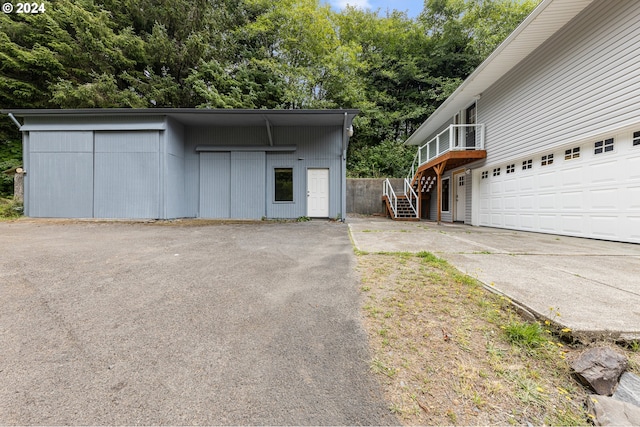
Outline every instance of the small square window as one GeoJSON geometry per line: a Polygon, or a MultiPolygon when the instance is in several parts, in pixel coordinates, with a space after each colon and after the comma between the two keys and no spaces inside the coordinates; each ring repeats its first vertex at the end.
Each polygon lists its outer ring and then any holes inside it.
{"type": "Polygon", "coordinates": [[[541,165],[544,166],[550,165],[553,164],[553,159],[554,155],[553,154],[549,154],[549,155],[542,156],[541,161],[541,165]]]}
{"type": "Polygon", "coordinates": [[[488,171],[483,171],[481,175],[481,179],[484,179],[488,178],[488,171]]]}
{"type": "Polygon", "coordinates": [[[458,181],[458,185],[460,186],[464,186],[465,184],[465,177],[466,176],[462,175],[460,177],[459,175],[458,181]]]}
{"type": "Polygon", "coordinates": [[[515,171],[515,164],[511,164],[506,167],[506,172],[507,174],[514,173],[515,171]]]}
{"type": "Polygon", "coordinates": [[[613,151],[614,145],[614,140],[615,139],[611,138],[603,141],[599,141],[595,142],[594,147],[594,154],[600,154],[604,152],[608,152],[613,151]]]}
{"type": "Polygon", "coordinates": [[[636,146],[640,145],[640,131],[638,131],[633,133],[633,146],[636,146]]]}
{"type": "Polygon", "coordinates": [[[532,169],[532,159],[529,159],[531,160],[523,161],[522,166],[522,170],[532,169]]]}
{"type": "Polygon", "coordinates": [[[500,174],[500,169],[502,168],[494,168],[493,171],[493,176],[499,176],[500,174]]]}
{"type": "Polygon", "coordinates": [[[275,202],[293,202],[293,168],[274,168],[275,182],[275,202]]]}
{"type": "Polygon", "coordinates": [[[576,147],[572,149],[565,150],[565,160],[575,159],[580,157],[580,147],[576,147]]]}

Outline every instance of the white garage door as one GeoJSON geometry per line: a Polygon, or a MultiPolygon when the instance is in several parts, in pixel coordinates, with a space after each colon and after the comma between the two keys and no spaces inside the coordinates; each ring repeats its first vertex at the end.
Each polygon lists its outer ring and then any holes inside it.
{"type": "Polygon", "coordinates": [[[478,183],[478,191],[474,201],[479,203],[478,225],[636,243],[640,243],[640,143],[636,140],[635,147],[632,133],[609,137],[556,151],[544,153],[514,162],[475,170],[475,178],[478,183]],[[553,154],[553,160],[550,165],[548,154],[553,154]]]}

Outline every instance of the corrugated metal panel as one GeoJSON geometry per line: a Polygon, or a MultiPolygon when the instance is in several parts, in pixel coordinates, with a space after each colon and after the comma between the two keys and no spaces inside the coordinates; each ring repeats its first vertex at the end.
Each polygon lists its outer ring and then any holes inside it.
{"type": "Polygon", "coordinates": [[[93,152],[93,132],[77,131],[79,132],[31,132],[32,136],[30,146],[30,151],[35,152],[62,153],[60,152],[81,153],[79,152],[89,153],[93,152]]]}
{"type": "Polygon", "coordinates": [[[28,215],[32,217],[56,217],[87,218],[92,217],[93,201],[93,156],[92,152],[93,136],[91,132],[68,132],[63,134],[55,132],[32,132],[29,136],[29,147],[27,171],[27,195],[28,215]]]}
{"type": "Polygon", "coordinates": [[[166,162],[165,165],[165,216],[168,218],[176,218],[188,216],[185,210],[185,199],[184,195],[185,181],[184,139],[184,126],[173,119],[168,119],[164,138],[166,146],[165,155],[166,162]]]}
{"type": "Polygon", "coordinates": [[[219,145],[223,146],[230,145],[243,145],[247,146],[254,145],[269,145],[265,123],[265,127],[244,127],[240,126],[234,127],[187,127],[186,132],[186,136],[189,142],[195,145],[219,145]]]}
{"type": "Polygon", "coordinates": [[[164,129],[164,118],[161,116],[129,116],[125,115],[113,116],[106,115],[100,116],[75,116],[54,115],[50,116],[25,116],[24,120],[24,124],[21,128],[22,131],[78,131],[85,130],[89,131],[98,130],[159,130],[164,129]]]}
{"type": "Polygon", "coordinates": [[[501,163],[510,158],[526,156],[544,149],[559,147],[612,130],[640,122],[640,110],[637,106],[640,95],[640,57],[637,53],[640,46],[640,2],[630,0],[613,2],[596,2],[552,39],[499,82],[484,93],[478,108],[478,122],[486,124],[487,164],[501,163]]]}
{"type": "Polygon", "coordinates": [[[265,216],[265,152],[231,152],[231,217],[241,219],[259,219],[265,216]]]}
{"type": "MultiPolygon", "coordinates": [[[[296,145],[297,151],[290,153],[266,153],[262,182],[265,189],[262,214],[270,218],[295,218],[306,215],[306,168],[330,168],[330,216],[334,217],[340,214],[341,189],[340,162],[342,135],[341,125],[333,127],[272,127],[274,145],[281,146],[296,145]],[[273,167],[294,167],[294,203],[274,203],[273,167]]],[[[231,137],[239,138],[242,145],[256,145],[260,138],[266,138],[266,128],[250,128],[235,131],[216,128],[187,128],[185,130],[185,216],[197,210],[201,192],[199,188],[201,178],[201,156],[208,153],[195,153],[195,147],[199,145],[232,145],[236,142],[231,137]]]]}
{"type": "Polygon", "coordinates": [[[95,151],[94,216],[98,218],[159,218],[163,216],[160,212],[159,163],[159,131],[149,131],[145,132],[95,132],[95,151]]]}
{"type": "Polygon", "coordinates": [[[199,217],[204,218],[231,218],[231,153],[212,153],[206,152],[199,154],[199,217]]]}

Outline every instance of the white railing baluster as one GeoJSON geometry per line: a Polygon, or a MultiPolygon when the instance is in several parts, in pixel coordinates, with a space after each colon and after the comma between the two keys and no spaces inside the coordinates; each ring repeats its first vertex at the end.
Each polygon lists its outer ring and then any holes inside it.
{"type": "Polygon", "coordinates": [[[473,149],[478,150],[484,150],[485,130],[484,124],[466,124],[456,125],[452,124],[423,145],[418,147],[418,162],[416,170],[422,165],[443,154],[449,151],[460,150],[466,150],[470,148],[466,147],[466,137],[465,130],[471,127],[476,128],[474,145],[473,149]],[[442,135],[448,135],[448,146],[441,150],[440,143],[442,135]],[[426,148],[427,152],[426,159],[423,159],[422,152],[426,148]],[[457,136],[459,144],[455,147],[455,140],[457,136]]]}

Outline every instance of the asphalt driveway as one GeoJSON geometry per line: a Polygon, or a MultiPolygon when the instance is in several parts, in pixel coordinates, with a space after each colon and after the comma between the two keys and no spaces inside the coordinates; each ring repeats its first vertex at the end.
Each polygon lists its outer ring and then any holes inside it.
{"type": "Polygon", "coordinates": [[[430,222],[401,222],[380,218],[350,218],[348,222],[356,246],[363,251],[414,252],[429,251],[445,259],[465,273],[477,278],[491,288],[501,292],[532,313],[568,327],[580,338],[603,337],[626,340],[640,340],[640,245],[493,228],[430,222]]]}
{"type": "Polygon", "coordinates": [[[367,338],[359,317],[359,297],[354,269],[355,261],[345,224],[324,222],[296,223],[256,223],[192,226],[26,220],[0,224],[0,424],[93,425],[296,424],[307,425],[396,424],[368,368],[367,338]]]}

